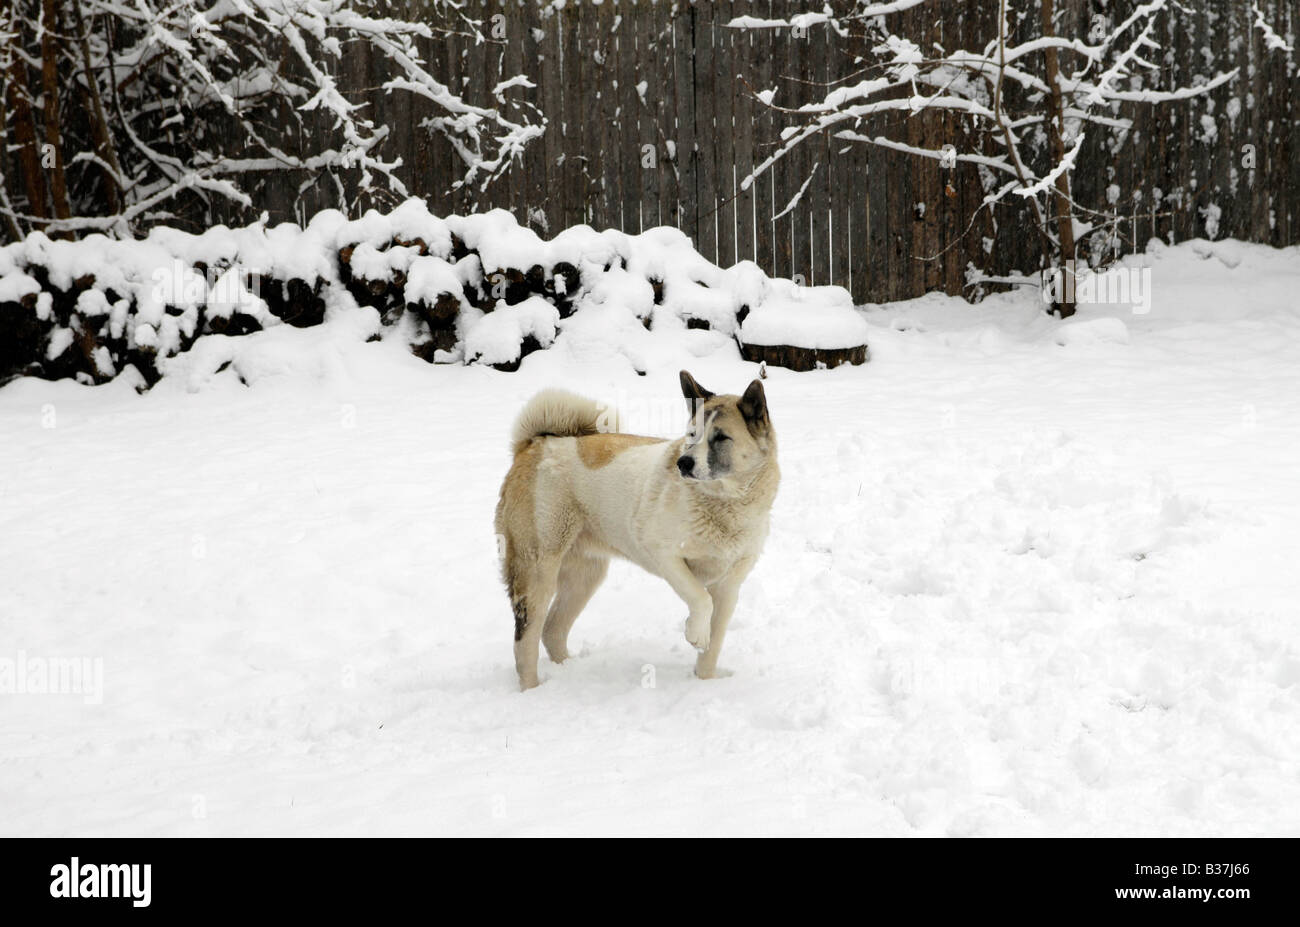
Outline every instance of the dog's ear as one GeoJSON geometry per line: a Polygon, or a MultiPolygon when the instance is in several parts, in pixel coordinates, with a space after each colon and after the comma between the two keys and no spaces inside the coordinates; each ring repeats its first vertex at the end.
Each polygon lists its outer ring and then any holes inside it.
{"type": "Polygon", "coordinates": [[[683,394],[687,401],[691,413],[693,416],[700,403],[714,397],[714,393],[704,389],[687,371],[683,370],[680,373],[680,382],[683,394]]]}
{"type": "Polygon", "coordinates": [[[760,380],[755,379],[746,389],[737,406],[751,433],[756,436],[763,434],[770,428],[770,423],[764,389],[760,380]]]}

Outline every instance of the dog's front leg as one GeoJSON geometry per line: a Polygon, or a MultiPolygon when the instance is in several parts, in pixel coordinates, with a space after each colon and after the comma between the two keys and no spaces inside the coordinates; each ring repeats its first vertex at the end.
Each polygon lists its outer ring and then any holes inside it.
{"type": "Polygon", "coordinates": [[[713,603],[710,640],[707,648],[698,655],[695,671],[697,678],[706,679],[717,676],[717,662],[727,629],[736,605],[741,585],[753,566],[754,558],[746,558],[738,563],[720,580],[708,587],[713,603]]]}
{"type": "Polygon", "coordinates": [[[685,632],[686,640],[698,650],[703,651],[709,646],[711,621],[714,607],[713,600],[704,584],[697,578],[683,559],[671,558],[663,563],[660,572],[683,601],[687,604],[689,611],[685,632]]]}
{"type": "Polygon", "coordinates": [[[717,662],[729,622],[732,616],[739,595],[740,581],[728,577],[709,588],[713,605],[711,623],[709,645],[698,654],[695,673],[698,678],[707,679],[714,677],[717,672],[717,662]]]}

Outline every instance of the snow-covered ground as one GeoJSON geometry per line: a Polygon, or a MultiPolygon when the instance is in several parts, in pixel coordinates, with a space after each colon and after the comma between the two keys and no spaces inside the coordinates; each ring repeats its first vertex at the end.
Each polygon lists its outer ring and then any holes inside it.
{"type": "Polygon", "coordinates": [[[561,384],[620,401],[640,428],[667,434],[683,425],[675,373],[685,365],[710,389],[739,391],[756,372],[720,334],[697,330],[666,337],[642,378],[618,351],[581,337],[528,358],[518,373],[422,363],[393,343],[364,343],[347,317],[313,330],[271,329],[240,342],[247,388],[228,372],[200,384],[177,375],[140,397],[124,382],[101,387],[22,380],[0,390],[0,685],[0,832],[7,834],[1128,834],[1300,834],[1300,251],[1196,241],[1154,254],[1150,313],[1089,306],[1067,324],[1044,318],[1030,292],[994,297],[975,307],[939,295],[867,311],[873,360],[867,366],[801,374],[772,369],[766,386],[785,473],[766,554],[744,590],[721,662],[733,676],[698,682],[682,632],[684,608],[662,582],[619,564],[576,626],[568,665],[543,664],[543,686],[520,694],[512,668],[512,619],[498,579],[492,516],[512,414],[534,389],[561,384]],[[101,660],[103,690],[86,695],[14,693],[13,670],[50,657],[101,660]]]}

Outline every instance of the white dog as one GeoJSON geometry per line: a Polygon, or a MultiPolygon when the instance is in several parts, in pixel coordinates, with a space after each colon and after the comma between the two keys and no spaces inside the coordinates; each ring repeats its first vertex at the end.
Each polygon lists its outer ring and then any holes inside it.
{"type": "Polygon", "coordinates": [[[712,677],[741,584],[757,560],[768,532],[769,513],[779,484],[776,442],[761,381],[754,380],[741,396],[711,394],[683,370],[679,378],[691,413],[688,433],[677,441],[610,432],[609,412],[591,400],[555,389],[542,392],[527,403],[513,428],[513,463],[502,486],[494,524],[502,542],[503,572],[515,617],[515,658],[521,689],[536,687],[539,640],[556,663],[566,660],[568,631],[606,574],[610,556],[620,556],[665,579],[689,607],[685,638],[699,650],[695,671],[700,678],[712,677]]]}

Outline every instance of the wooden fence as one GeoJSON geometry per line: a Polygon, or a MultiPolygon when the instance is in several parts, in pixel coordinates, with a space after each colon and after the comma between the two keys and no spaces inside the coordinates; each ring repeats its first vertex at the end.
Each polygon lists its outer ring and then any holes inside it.
{"type": "MultiPolygon", "coordinates": [[[[735,30],[725,25],[737,15],[779,18],[822,5],[791,0],[728,0],[672,3],[637,0],[551,4],[528,0],[463,0],[463,12],[482,23],[487,43],[460,34],[423,43],[431,67],[472,102],[491,105],[491,89],[508,76],[524,73],[536,87],[524,93],[548,127],[508,174],[485,191],[450,189],[456,157],[448,143],[418,128],[421,104],[375,90],[388,75],[371,71],[379,62],[363,55],[350,56],[345,77],[366,88],[374,117],[393,129],[384,153],[404,158],[408,187],[442,213],[505,207],[544,236],[578,223],[633,232],[664,224],[683,228],[706,257],[722,265],[752,259],[772,274],[847,286],[859,302],[905,298],[933,290],[962,293],[968,266],[995,273],[1035,270],[1038,252],[1025,216],[1011,206],[974,217],[985,191],[975,167],[964,164],[950,171],[933,161],[823,137],[803,145],[745,192],[738,183],[771,150],[787,120],[755,99],[750,90],[777,88],[778,100],[806,102],[855,70],[854,58],[868,51],[818,26],[795,38],[786,30],[735,30]],[[798,206],[785,209],[802,188],[798,206]]],[[[1128,219],[1122,231],[1140,249],[1153,235],[1176,241],[1210,232],[1280,245],[1300,242],[1300,88],[1294,56],[1267,50],[1245,0],[1184,0],[1191,9],[1160,40],[1161,85],[1175,86],[1240,66],[1238,78],[1203,99],[1156,108],[1132,107],[1133,131],[1091,138],[1074,179],[1077,200],[1099,208],[1117,194],[1128,219]]],[[[891,18],[898,32],[949,48],[982,48],[996,33],[996,1],[956,0],[924,5],[891,18]]],[[[962,147],[968,128],[957,115],[926,114],[878,119],[861,130],[916,145],[962,147]]],[[[1294,0],[1257,0],[1258,7],[1282,36],[1300,33],[1300,13],[1294,0]]],[[[1086,36],[1097,0],[1062,0],[1061,33],[1086,36]]],[[[385,5],[411,18],[442,18],[446,9],[412,1],[385,5]]],[[[1026,10],[1024,38],[1038,17],[1036,3],[1011,3],[1026,10]]]]}

